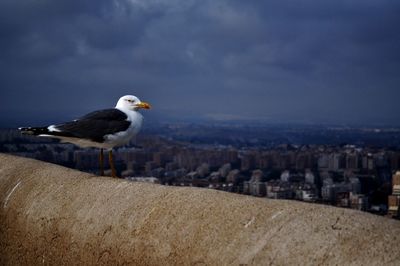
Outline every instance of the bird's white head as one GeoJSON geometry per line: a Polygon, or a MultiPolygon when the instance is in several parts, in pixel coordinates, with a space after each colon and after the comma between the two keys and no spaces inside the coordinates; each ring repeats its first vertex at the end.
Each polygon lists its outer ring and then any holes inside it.
{"type": "Polygon", "coordinates": [[[125,95],[119,99],[117,103],[116,108],[127,109],[131,110],[135,110],[135,111],[141,108],[144,109],[150,109],[151,107],[149,103],[143,102],[139,100],[136,96],[130,95],[125,95]]]}

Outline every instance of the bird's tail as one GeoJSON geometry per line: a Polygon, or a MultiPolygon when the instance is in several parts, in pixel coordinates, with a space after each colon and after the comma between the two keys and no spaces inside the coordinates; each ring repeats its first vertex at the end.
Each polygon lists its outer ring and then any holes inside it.
{"type": "Polygon", "coordinates": [[[21,127],[17,129],[22,133],[20,134],[33,135],[37,135],[48,134],[49,130],[48,131],[48,127],[21,127]]]}

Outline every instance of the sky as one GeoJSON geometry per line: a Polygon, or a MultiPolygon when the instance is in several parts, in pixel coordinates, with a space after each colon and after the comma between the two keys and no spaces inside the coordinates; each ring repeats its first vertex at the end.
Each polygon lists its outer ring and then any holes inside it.
{"type": "Polygon", "coordinates": [[[244,121],[278,123],[400,124],[400,1],[388,0],[344,0],[328,1],[308,0],[298,1],[276,0],[87,0],[74,1],[68,0],[0,0],[0,127],[57,122],[73,119],[94,110],[114,107],[119,97],[130,93],[152,104],[153,109],[143,114],[151,121],[244,121]]]}

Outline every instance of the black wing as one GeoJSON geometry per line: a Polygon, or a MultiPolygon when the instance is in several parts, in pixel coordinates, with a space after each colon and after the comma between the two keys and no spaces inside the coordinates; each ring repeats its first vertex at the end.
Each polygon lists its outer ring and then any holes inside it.
{"type": "Polygon", "coordinates": [[[103,142],[105,135],[127,130],[131,123],[127,119],[127,115],[123,112],[117,109],[106,109],[104,110],[96,111],[88,114],[76,120],[55,126],[61,131],[56,135],[62,135],[70,137],[74,137],[88,139],[98,142],[103,142]]]}

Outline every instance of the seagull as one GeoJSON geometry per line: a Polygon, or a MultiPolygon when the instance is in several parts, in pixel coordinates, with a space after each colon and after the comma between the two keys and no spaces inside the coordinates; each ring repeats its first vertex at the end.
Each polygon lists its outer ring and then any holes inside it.
{"type": "Polygon", "coordinates": [[[92,112],[78,119],[69,122],[41,127],[22,127],[18,128],[22,134],[26,134],[41,137],[50,137],[58,139],[64,142],[68,142],[84,148],[91,147],[96,148],[100,148],[99,160],[100,168],[100,175],[104,175],[104,158],[103,149],[109,150],[109,162],[113,178],[117,176],[113,160],[112,149],[115,147],[125,145],[140,131],[143,120],[143,115],[137,110],[142,109],[150,109],[151,107],[149,103],[141,101],[136,96],[130,95],[125,95],[118,100],[115,108],[105,109],[92,112]]]}

